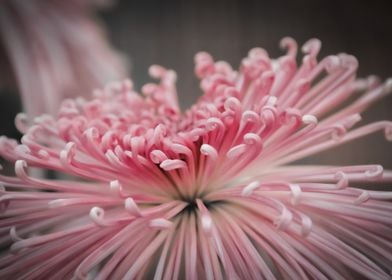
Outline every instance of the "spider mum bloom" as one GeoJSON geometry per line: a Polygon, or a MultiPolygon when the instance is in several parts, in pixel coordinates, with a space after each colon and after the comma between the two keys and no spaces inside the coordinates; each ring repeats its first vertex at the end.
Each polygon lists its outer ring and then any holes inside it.
{"type": "Polygon", "coordinates": [[[357,60],[348,54],[331,55],[317,62],[320,42],[313,38],[303,46],[304,57],[300,66],[296,65],[297,45],[292,38],[284,38],[281,43],[288,53],[272,60],[264,49],[253,49],[242,62],[239,71],[234,71],[226,62],[216,62],[206,53],[196,54],[196,74],[200,79],[204,94],[197,103],[184,113],[180,113],[175,88],[176,73],[159,66],[150,67],[151,76],[160,80],[157,84],[147,84],[142,89],[143,97],[135,92],[130,81],[115,83],[95,92],[95,99],[88,101],[81,99],[65,101],[56,117],[44,116],[35,119],[31,127],[22,114],[16,118],[16,125],[24,134],[20,144],[13,140],[1,138],[0,152],[3,157],[15,163],[15,176],[0,175],[0,181],[6,186],[1,191],[0,242],[7,251],[0,260],[1,278],[17,277],[21,279],[66,279],[70,278],[117,279],[343,279],[351,278],[389,279],[392,265],[392,192],[371,190],[372,184],[391,181],[392,176],[379,165],[326,166],[289,164],[300,159],[380,130],[391,140],[392,124],[386,120],[358,127],[362,111],[391,91],[391,81],[381,84],[377,78],[356,79],[357,60]],[[35,178],[28,174],[29,167],[51,170],[70,175],[63,180],[35,178]],[[335,111],[336,107],[355,95],[359,96],[355,101],[335,111]],[[365,186],[358,189],[357,182],[365,186]]]}

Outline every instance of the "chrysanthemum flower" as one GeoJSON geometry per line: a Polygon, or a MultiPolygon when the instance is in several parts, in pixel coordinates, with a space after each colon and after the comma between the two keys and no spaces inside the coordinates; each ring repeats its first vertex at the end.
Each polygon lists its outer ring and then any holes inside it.
{"type": "Polygon", "coordinates": [[[0,180],[5,186],[1,191],[0,242],[7,252],[0,260],[0,278],[47,279],[89,278],[94,279],[331,279],[389,279],[392,265],[392,192],[371,190],[373,184],[392,181],[392,174],[378,165],[326,166],[290,164],[303,158],[380,130],[391,140],[392,124],[386,120],[358,127],[362,111],[391,91],[391,80],[381,85],[377,78],[356,79],[357,60],[352,56],[343,54],[329,56],[318,62],[316,58],[321,43],[313,38],[303,46],[304,58],[298,68],[296,62],[297,46],[294,40],[286,38],[281,41],[288,53],[277,59],[270,59],[265,49],[253,49],[242,62],[239,71],[234,71],[226,62],[215,62],[206,52],[195,55],[196,69],[204,94],[197,103],[184,113],[179,110],[175,87],[176,74],[159,66],[151,66],[150,74],[161,81],[157,84],[147,84],[142,89],[143,97],[134,92],[130,81],[111,85],[95,92],[95,99],[89,101],[78,99],[64,102],[56,118],[45,116],[37,118],[29,128],[22,114],[16,118],[16,125],[24,134],[20,144],[13,140],[1,138],[0,152],[3,157],[15,163],[15,176],[1,175],[0,180]],[[30,177],[27,170],[32,167],[68,174],[65,180],[30,177]],[[338,106],[355,95],[359,98],[346,106],[338,106]]]}
{"type": "Polygon", "coordinates": [[[64,98],[76,97],[76,94],[90,96],[92,89],[103,86],[110,81],[121,79],[127,76],[125,67],[118,55],[107,42],[105,35],[100,25],[90,18],[93,8],[110,4],[111,0],[0,0],[0,40],[9,59],[21,96],[25,112],[31,117],[39,116],[44,113],[55,114],[64,98]]]}

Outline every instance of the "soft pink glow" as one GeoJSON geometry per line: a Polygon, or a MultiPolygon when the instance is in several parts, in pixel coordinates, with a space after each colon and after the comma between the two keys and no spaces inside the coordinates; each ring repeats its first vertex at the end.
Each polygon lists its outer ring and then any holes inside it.
{"type": "Polygon", "coordinates": [[[113,1],[107,0],[2,0],[0,4],[0,37],[12,65],[13,71],[22,99],[25,112],[31,117],[38,116],[45,113],[56,114],[63,99],[82,95],[89,98],[92,89],[103,86],[108,82],[126,77],[126,70],[119,56],[111,47],[106,40],[104,31],[96,22],[91,19],[92,7],[100,5],[108,5],[113,1]]]}
{"type": "Polygon", "coordinates": [[[131,82],[114,83],[94,93],[96,98],[88,102],[80,98],[64,102],[56,118],[45,115],[35,119],[33,126],[28,126],[24,114],[17,117],[16,124],[24,134],[20,144],[13,140],[1,138],[0,155],[15,164],[16,177],[1,175],[0,180],[7,187],[1,191],[0,242],[10,248],[0,260],[0,277],[67,279],[71,278],[114,279],[152,278],[157,279],[355,279],[362,277],[373,279],[389,279],[392,265],[392,192],[371,190],[372,184],[391,182],[392,174],[376,164],[344,166],[288,165],[292,162],[383,129],[388,140],[392,138],[392,122],[382,121],[358,127],[362,111],[391,91],[391,80],[381,85],[377,78],[356,79],[357,60],[346,53],[327,57],[318,62],[316,58],[322,44],[317,39],[310,40],[301,48],[305,54],[300,65],[296,65],[297,45],[293,39],[286,38],[281,41],[288,54],[272,60],[264,49],[252,49],[236,72],[226,62],[216,62],[206,53],[196,54],[196,70],[204,94],[197,103],[184,113],[180,112],[175,88],[176,74],[159,66],[151,66],[150,74],[161,82],[143,86],[143,97],[134,92],[131,82]],[[30,166],[71,175],[62,180],[34,178],[26,172],[30,166]],[[335,108],[354,94],[359,96],[357,100],[336,112],[335,108]],[[359,182],[370,187],[361,189],[354,187],[359,182]]]}

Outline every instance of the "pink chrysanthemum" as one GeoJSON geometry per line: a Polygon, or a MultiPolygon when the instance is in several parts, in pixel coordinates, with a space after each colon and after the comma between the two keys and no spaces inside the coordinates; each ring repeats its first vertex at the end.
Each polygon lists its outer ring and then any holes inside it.
{"type": "Polygon", "coordinates": [[[149,73],[161,83],[144,85],[142,97],[133,91],[131,82],[126,81],[95,92],[95,99],[88,101],[81,99],[65,101],[55,118],[44,116],[35,119],[33,125],[28,128],[22,114],[16,120],[17,126],[24,134],[20,144],[13,140],[1,138],[0,155],[15,163],[16,177],[1,175],[0,180],[5,186],[1,191],[0,242],[7,252],[0,260],[0,278],[39,279],[67,279],[71,278],[112,279],[344,279],[352,278],[389,279],[392,265],[392,193],[356,187],[358,182],[364,186],[391,181],[392,175],[379,165],[340,166],[288,165],[300,159],[383,129],[387,138],[391,138],[392,122],[383,121],[353,128],[361,119],[360,115],[368,106],[388,93],[391,88],[391,80],[382,85],[375,77],[356,79],[357,60],[348,54],[331,55],[317,63],[320,41],[312,39],[302,47],[305,54],[301,66],[296,65],[297,46],[294,40],[286,38],[281,41],[288,54],[272,60],[263,49],[253,49],[242,62],[239,71],[234,71],[226,62],[214,62],[210,55],[203,53],[196,54],[196,70],[204,94],[197,103],[184,113],[179,110],[175,87],[176,74],[159,66],[152,66],[149,73]],[[69,174],[62,180],[34,178],[27,173],[29,166],[69,174]],[[359,95],[357,100],[335,112],[336,108],[354,95],[359,95]]]}

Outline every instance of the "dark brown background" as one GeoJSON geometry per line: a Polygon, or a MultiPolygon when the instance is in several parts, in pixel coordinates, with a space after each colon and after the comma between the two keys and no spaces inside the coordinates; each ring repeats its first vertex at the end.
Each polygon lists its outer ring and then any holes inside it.
{"type": "MultiPolygon", "coordinates": [[[[359,76],[366,76],[370,74],[376,74],[383,78],[392,77],[392,26],[390,1],[246,1],[225,0],[195,1],[154,1],[148,0],[132,1],[122,0],[113,9],[100,13],[100,17],[107,26],[109,36],[116,47],[129,57],[132,76],[138,88],[149,79],[147,73],[148,66],[157,63],[176,70],[179,77],[178,87],[182,106],[186,108],[195,101],[200,93],[197,80],[193,77],[193,55],[200,50],[208,51],[217,59],[226,60],[236,66],[251,47],[260,46],[268,50],[271,56],[281,55],[278,45],[280,39],[288,35],[294,37],[300,44],[315,36],[324,42],[320,57],[345,51],[354,55],[360,60],[359,76]]],[[[387,142],[381,132],[366,138],[322,154],[315,159],[320,163],[354,164],[380,163],[392,169],[392,144],[387,142]]],[[[392,96],[389,97],[370,109],[364,116],[365,122],[382,119],[392,120],[392,96]]],[[[12,104],[8,96],[2,93],[0,102],[1,108],[1,134],[11,132],[5,125],[15,113],[18,101],[15,97],[12,104]]]]}

